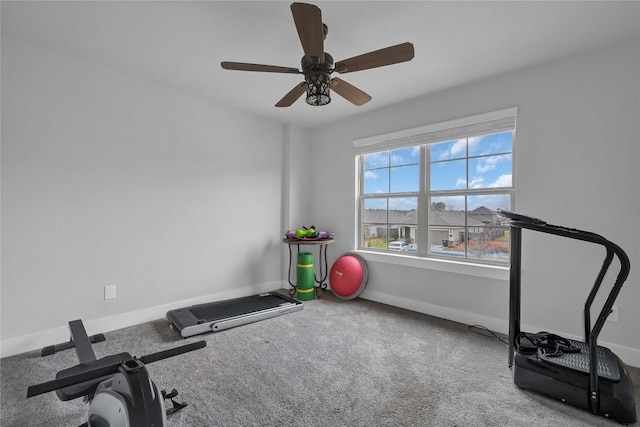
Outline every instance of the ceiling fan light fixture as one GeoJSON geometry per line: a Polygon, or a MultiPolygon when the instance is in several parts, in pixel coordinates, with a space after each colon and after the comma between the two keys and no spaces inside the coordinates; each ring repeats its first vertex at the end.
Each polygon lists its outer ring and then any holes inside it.
{"type": "Polygon", "coordinates": [[[305,76],[306,90],[307,92],[306,103],[315,106],[327,105],[331,101],[330,94],[330,87],[331,79],[328,72],[320,71],[315,71],[313,72],[308,72],[305,76]]]}

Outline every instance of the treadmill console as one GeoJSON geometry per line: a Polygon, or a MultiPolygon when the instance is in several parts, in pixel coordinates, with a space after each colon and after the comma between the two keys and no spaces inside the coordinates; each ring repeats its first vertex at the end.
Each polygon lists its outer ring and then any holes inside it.
{"type": "Polygon", "coordinates": [[[531,224],[537,224],[542,225],[546,224],[546,221],[533,217],[521,214],[506,210],[498,209],[498,215],[505,217],[513,221],[524,222],[531,224]]]}

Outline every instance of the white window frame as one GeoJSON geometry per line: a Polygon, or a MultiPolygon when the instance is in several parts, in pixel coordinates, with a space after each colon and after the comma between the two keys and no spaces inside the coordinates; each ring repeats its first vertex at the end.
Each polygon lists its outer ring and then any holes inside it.
{"type": "MultiPolygon", "coordinates": [[[[469,137],[512,131],[514,136],[512,147],[512,187],[508,189],[501,188],[495,192],[511,193],[511,208],[514,209],[516,184],[515,169],[515,143],[517,106],[504,109],[436,123],[360,139],[353,141],[356,165],[356,180],[354,249],[367,259],[384,262],[486,277],[508,279],[508,266],[482,262],[467,258],[459,260],[448,258],[441,258],[428,254],[426,248],[422,248],[417,256],[370,250],[361,246],[362,238],[362,213],[363,203],[360,198],[363,184],[361,180],[365,154],[414,146],[431,144],[469,137]]],[[[430,209],[426,206],[430,195],[437,196],[436,192],[428,192],[428,178],[425,166],[428,160],[425,150],[421,148],[420,196],[418,200],[418,238],[422,243],[427,242],[430,209]]],[[[491,193],[492,189],[484,189],[491,193]]]]}

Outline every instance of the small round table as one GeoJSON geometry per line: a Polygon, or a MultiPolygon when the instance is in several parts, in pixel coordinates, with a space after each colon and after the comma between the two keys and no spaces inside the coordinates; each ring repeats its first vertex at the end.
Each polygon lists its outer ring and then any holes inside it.
{"type": "Polygon", "coordinates": [[[300,253],[300,245],[310,245],[319,247],[319,278],[316,274],[314,268],[314,279],[317,284],[315,291],[316,296],[320,297],[320,291],[323,291],[328,287],[326,282],[328,274],[328,263],[326,253],[328,245],[333,244],[335,240],[330,238],[328,239],[308,240],[292,238],[284,238],[283,242],[287,244],[289,249],[290,258],[288,274],[288,281],[292,288],[289,291],[290,296],[294,296],[296,292],[296,287],[291,278],[291,271],[293,260],[292,245],[296,245],[299,253],[300,253]]]}

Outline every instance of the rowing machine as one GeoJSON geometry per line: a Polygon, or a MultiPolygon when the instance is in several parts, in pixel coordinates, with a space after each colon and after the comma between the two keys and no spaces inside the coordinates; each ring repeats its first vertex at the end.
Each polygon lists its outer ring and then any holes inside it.
{"type": "Polygon", "coordinates": [[[127,353],[121,353],[104,357],[100,359],[96,358],[81,320],[69,322],[71,336],[69,348],[75,346],[80,364],[58,372],[54,380],[28,387],[27,398],[56,390],[57,397],[64,402],[83,396],[89,401],[88,422],[80,426],[95,427],[133,427],[137,426],[156,427],[166,426],[166,414],[175,412],[187,405],[176,402],[173,398],[179,393],[175,390],[168,394],[163,391],[159,393],[144,365],[206,347],[206,341],[201,341],[189,344],[136,358],[127,353]],[[165,412],[164,399],[170,399],[174,406],[165,412]]]}

